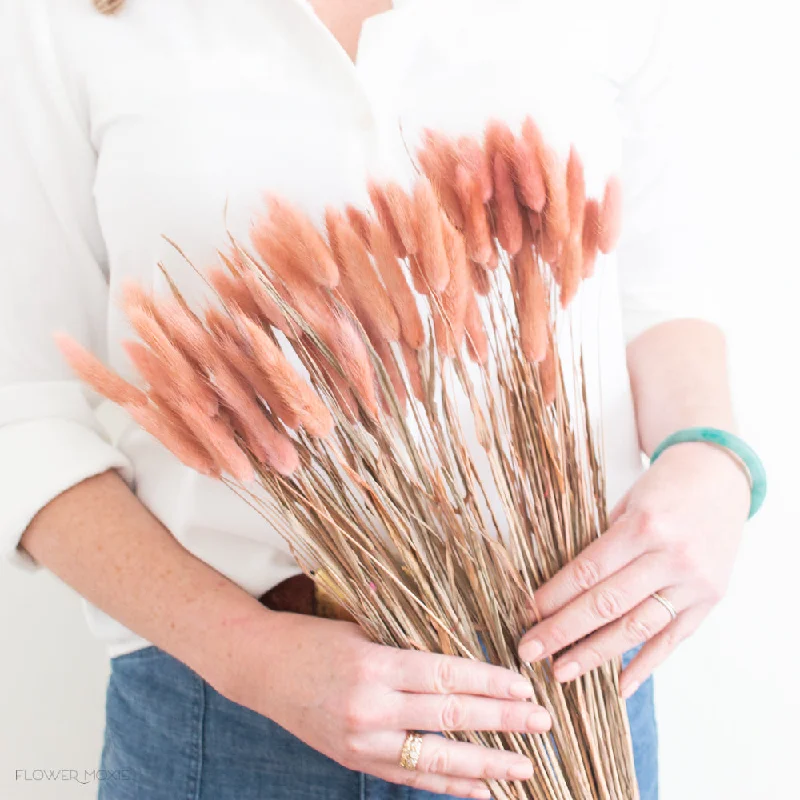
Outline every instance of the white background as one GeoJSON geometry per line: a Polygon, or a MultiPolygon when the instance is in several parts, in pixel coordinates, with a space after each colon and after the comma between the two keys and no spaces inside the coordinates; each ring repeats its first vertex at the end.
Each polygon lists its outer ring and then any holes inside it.
{"type": "MultiPolygon", "coordinates": [[[[800,336],[800,244],[798,233],[800,170],[797,80],[800,72],[793,4],[772,0],[746,4],[677,0],[674,21],[685,53],[679,68],[686,83],[687,118],[681,152],[690,170],[704,170],[723,191],[704,190],[688,198],[690,216],[721,226],[725,239],[711,244],[708,262],[720,269],[720,287],[732,311],[729,332],[734,388],[742,431],[766,460],[771,482],[768,504],[749,527],[729,595],[705,626],[658,672],[657,699],[662,745],[662,800],[768,800],[800,796],[796,773],[800,695],[797,667],[800,602],[800,411],[797,406],[800,336]]],[[[25,783],[14,780],[16,769],[95,769],[102,736],[103,701],[107,668],[104,652],[84,627],[78,598],[45,573],[31,576],[0,563],[0,797],[12,800],[93,798],[96,785],[25,783]]]]}

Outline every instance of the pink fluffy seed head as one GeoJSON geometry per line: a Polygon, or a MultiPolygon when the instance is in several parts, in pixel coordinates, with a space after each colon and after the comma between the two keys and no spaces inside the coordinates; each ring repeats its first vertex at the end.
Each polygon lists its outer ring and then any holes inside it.
{"type": "Polygon", "coordinates": [[[418,156],[420,167],[430,182],[442,207],[452,223],[461,231],[464,226],[464,213],[454,186],[455,170],[458,163],[458,157],[455,144],[442,135],[431,131],[426,131],[423,138],[424,145],[418,156]]]}
{"type": "Polygon", "coordinates": [[[219,297],[222,304],[229,309],[234,307],[255,318],[260,318],[260,309],[253,299],[245,283],[239,279],[236,279],[223,269],[215,267],[207,271],[206,276],[209,282],[219,297]]]}
{"type": "Polygon", "coordinates": [[[98,358],[72,338],[64,333],[55,333],[54,338],[57,346],[67,362],[76,374],[80,378],[95,391],[118,405],[137,404],[146,403],[147,399],[143,392],[123,379],[103,364],[98,358]]]}
{"type": "Polygon", "coordinates": [[[353,325],[347,319],[341,319],[334,349],[334,353],[355,395],[367,411],[373,417],[377,416],[378,404],[374,382],[374,374],[366,347],[363,340],[353,325]]]}
{"type": "Polygon", "coordinates": [[[403,342],[401,344],[402,352],[408,378],[414,396],[419,402],[424,402],[425,398],[422,382],[421,371],[419,364],[417,351],[403,342]]]}
{"type": "Polygon", "coordinates": [[[295,255],[295,265],[302,272],[304,277],[314,283],[329,289],[334,289],[338,285],[339,279],[338,269],[328,246],[309,218],[300,210],[285,200],[270,195],[267,199],[269,219],[273,232],[280,232],[280,237],[285,244],[295,255]]]}
{"type": "Polygon", "coordinates": [[[456,171],[455,180],[455,188],[464,209],[465,223],[463,227],[467,243],[467,248],[469,256],[480,264],[490,267],[495,253],[485,205],[481,200],[480,189],[477,182],[463,167],[459,166],[456,171]]]}
{"type": "Polygon", "coordinates": [[[415,211],[412,200],[399,184],[392,182],[385,184],[384,197],[396,230],[403,244],[405,251],[409,254],[416,254],[418,250],[418,245],[415,228],[415,211]]]}
{"type": "MultiPolygon", "coordinates": [[[[408,255],[402,238],[395,224],[394,218],[383,187],[374,181],[370,181],[368,188],[370,199],[377,217],[384,229],[390,237],[395,255],[401,259],[408,255]]],[[[329,237],[331,232],[331,218],[327,217],[329,237]]]]}
{"type": "Polygon", "coordinates": [[[567,165],[566,179],[568,202],[568,212],[570,223],[570,235],[581,237],[586,197],[586,191],[583,162],[573,144],[570,149],[567,165]]]}
{"type": "Polygon", "coordinates": [[[443,217],[430,181],[422,180],[416,184],[413,197],[419,249],[419,260],[426,278],[433,291],[442,291],[446,286],[449,279],[449,266],[443,240],[443,217]]]}
{"type": "Polygon", "coordinates": [[[599,225],[599,205],[596,199],[591,198],[586,201],[582,237],[583,261],[583,277],[588,278],[593,275],[598,251],[599,225]]]}
{"type": "Polygon", "coordinates": [[[517,311],[521,349],[529,362],[541,362],[546,355],[549,315],[544,284],[536,261],[530,248],[524,247],[514,258],[512,264],[512,275],[517,311]]]}
{"type": "Polygon", "coordinates": [[[369,254],[353,229],[345,218],[338,214],[329,217],[336,243],[336,254],[342,276],[341,291],[353,311],[365,325],[371,326],[387,341],[398,341],[400,334],[400,322],[393,305],[374,268],[369,254]]]}
{"type": "Polygon", "coordinates": [[[615,248],[621,232],[622,220],[622,184],[617,176],[611,176],[606,185],[600,209],[599,220],[599,230],[598,245],[601,252],[608,254],[615,248]]]}
{"type": "Polygon", "coordinates": [[[447,286],[441,296],[442,313],[447,323],[446,350],[448,355],[453,356],[459,351],[464,341],[465,327],[465,319],[470,298],[473,294],[471,269],[467,258],[464,240],[449,222],[444,227],[445,243],[450,269],[450,279],[447,286]]]}
{"type": "Polygon", "coordinates": [[[481,296],[488,296],[491,288],[490,275],[488,271],[481,265],[474,261],[470,261],[472,282],[474,290],[481,296]]]}
{"type": "Polygon", "coordinates": [[[332,416],[319,397],[291,365],[283,352],[264,331],[247,319],[243,319],[242,324],[246,329],[251,342],[256,361],[282,403],[288,406],[312,436],[324,437],[330,434],[333,428],[332,416]]]}
{"type": "Polygon", "coordinates": [[[189,406],[184,411],[184,418],[193,432],[207,450],[213,455],[216,467],[221,472],[227,473],[237,481],[243,484],[251,482],[255,476],[252,464],[247,456],[235,440],[232,429],[218,417],[210,417],[199,412],[196,408],[189,406]]]}
{"type": "Polygon", "coordinates": [[[261,319],[279,330],[290,339],[296,339],[296,334],[293,327],[288,321],[278,305],[277,301],[273,299],[263,282],[264,278],[252,271],[248,270],[242,274],[242,280],[260,313],[261,319]]]}
{"type": "Polygon", "coordinates": [[[473,293],[469,299],[465,321],[468,351],[471,359],[475,362],[482,365],[487,364],[489,353],[489,344],[485,328],[476,297],[473,293]]]}
{"type": "Polygon", "coordinates": [[[351,226],[367,249],[371,248],[370,239],[370,219],[364,212],[349,204],[345,209],[347,218],[351,226]]]}
{"type": "Polygon", "coordinates": [[[222,400],[232,413],[240,434],[257,458],[280,474],[290,475],[298,465],[297,453],[290,439],[284,434],[278,431],[266,417],[262,409],[255,398],[253,391],[226,365],[219,360],[214,367],[215,381],[222,400]]]}
{"type": "Polygon", "coordinates": [[[399,319],[402,337],[408,344],[417,349],[423,346],[425,339],[425,332],[415,298],[400,264],[394,253],[389,235],[379,223],[373,222],[370,229],[370,239],[376,266],[399,319]]]}
{"type": "Polygon", "coordinates": [[[494,161],[495,157],[499,154],[509,163],[513,163],[515,151],[515,138],[507,124],[497,120],[492,120],[487,124],[484,135],[484,145],[490,164],[494,161]]]}
{"type": "Polygon", "coordinates": [[[561,293],[560,298],[562,307],[566,308],[577,295],[582,278],[583,270],[583,257],[582,238],[576,235],[570,235],[565,244],[559,263],[561,273],[560,278],[561,293]]]}
{"type": "Polygon", "coordinates": [[[146,431],[162,443],[182,463],[200,473],[209,476],[218,477],[219,473],[213,458],[194,436],[184,422],[176,415],[153,405],[130,405],[126,407],[132,418],[146,431]]]}
{"type": "Polygon", "coordinates": [[[493,198],[493,182],[490,163],[486,153],[477,141],[469,137],[461,137],[458,141],[457,147],[458,163],[465,168],[470,175],[476,178],[480,191],[482,200],[485,205],[493,198]]]}
{"type": "Polygon", "coordinates": [[[518,252],[522,246],[523,236],[523,219],[517,199],[510,167],[507,160],[500,152],[496,152],[493,159],[494,201],[496,212],[496,221],[497,237],[503,249],[512,256],[518,252]]]}
{"type": "Polygon", "coordinates": [[[546,201],[546,187],[539,156],[536,146],[535,140],[528,137],[520,136],[515,139],[514,164],[514,170],[518,192],[522,200],[530,210],[541,213],[546,201]]]}

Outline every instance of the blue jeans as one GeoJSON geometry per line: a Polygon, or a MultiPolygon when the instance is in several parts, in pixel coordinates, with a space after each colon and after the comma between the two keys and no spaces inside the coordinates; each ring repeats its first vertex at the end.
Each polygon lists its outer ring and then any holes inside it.
{"type": "MultiPolygon", "coordinates": [[[[370,776],[348,770],[304,744],[271,720],[225,699],[185,665],[153,646],[113,659],[107,694],[106,725],[99,786],[99,800],[432,800],[443,797],[390,784],[370,776]]],[[[657,739],[654,715],[652,681],[647,681],[629,701],[628,708],[635,745],[636,768],[642,800],[657,800],[657,739]]]]}

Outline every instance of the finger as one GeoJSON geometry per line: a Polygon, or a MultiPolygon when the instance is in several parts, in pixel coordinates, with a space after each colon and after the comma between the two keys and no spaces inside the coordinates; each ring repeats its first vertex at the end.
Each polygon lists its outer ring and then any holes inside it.
{"type": "Polygon", "coordinates": [[[694,633],[711,610],[712,605],[707,604],[694,607],[680,614],[677,618],[646,644],[633,659],[622,674],[620,681],[620,693],[623,698],[628,699],[650,675],[676,648],[684,640],[694,633]]]}
{"type": "MultiPolygon", "coordinates": [[[[603,628],[577,644],[567,652],[560,656],[554,664],[554,672],[556,679],[562,682],[571,681],[653,638],[671,623],[672,617],[665,607],[652,597],[649,597],[618,620],[603,628]]],[[[687,609],[691,604],[690,594],[686,589],[674,588],[658,592],[680,613],[687,609]]]]}
{"type": "Polygon", "coordinates": [[[397,690],[414,693],[447,694],[455,693],[507,699],[525,699],[533,696],[533,688],[529,680],[512,670],[465,658],[412,651],[400,651],[393,657],[391,673],[387,676],[391,686],[397,690]]]}
{"type": "Polygon", "coordinates": [[[503,731],[540,733],[549,730],[551,726],[550,716],[544,708],[529,702],[500,700],[456,694],[443,695],[423,694],[398,694],[395,707],[388,726],[404,730],[451,731],[503,731]]]}
{"type": "Polygon", "coordinates": [[[645,553],[640,540],[628,535],[629,519],[623,514],[617,523],[598,539],[591,544],[547,582],[537,590],[534,596],[534,608],[539,620],[549,617],[571,602],[620,570],[634,560],[645,553]]]}
{"type": "MultiPolygon", "coordinates": [[[[533,776],[533,766],[529,758],[513,752],[489,748],[470,743],[453,741],[435,734],[424,734],[422,738],[422,746],[417,766],[417,772],[448,777],[475,779],[513,780],[526,780],[533,776]]],[[[385,759],[388,765],[398,765],[404,741],[404,734],[400,732],[387,732],[378,739],[372,738],[372,751],[379,760],[385,759]]]]}
{"type": "Polygon", "coordinates": [[[389,766],[382,764],[378,767],[372,768],[368,766],[361,770],[390,783],[408,786],[417,790],[461,798],[482,798],[482,800],[490,800],[492,794],[480,780],[460,779],[447,776],[432,775],[416,771],[410,771],[398,766],[389,766]]]}
{"type": "Polygon", "coordinates": [[[522,638],[519,648],[520,657],[525,661],[533,662],[554,654],[596,630],[614,621],[636,606],[654,591],[668,583],[666,569],[661,558],[655,554],[648,554],[641,557],[625,568],[591,590],[581,595],[555,614],[536,625],[522,638]]]}
{"type": "Polygon", "coordinates": [[[480,800],[490,800],[492,794],[482,781],[429,774],[417,771],[410,771],[398,766],[382,766],[374,770],[369,770],[371,774],[388,782],[408,786],[419,791],[423,791],[461,798],[480,798],[480,800]]]}

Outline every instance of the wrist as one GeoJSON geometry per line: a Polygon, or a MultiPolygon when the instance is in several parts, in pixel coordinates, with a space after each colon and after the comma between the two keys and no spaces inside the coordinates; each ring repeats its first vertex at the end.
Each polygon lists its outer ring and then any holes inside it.
{"type": "Polygon", "coordinates": [[[750,494],[750,503],[748,511],[748,520],[758,511],[765,499],[767,488],[767,478],[764,465],[754,449],[741,438],[727,430],[708,426],[697,426],[678,430],[671,434],[657,446],[651,457],[651,466],[662,454],[678,445],[689,443],[703,443],[713,446],[730,458],[740,467],[747,478],[750,494]]]}
{"type": "Polygon", "coordinates": [[[276,641],[276,618],[282,616],[268,609],[238,587],[231,587],[235,590],[228,595],[219,597],[208,608],[212,615],[198,631],[200,640],[192,643],[190,656],[185,662],[224,697],[250,706],[252,701],[244,702],[244,698],[250,698],[254,679],[267,680],[264,668],[269,656],[263,651],[276,641]]]}
{"type": "Polygon", "coordinates": [[[693,441],[673,445],[664,451],[658,460],[675,464],[677,469],[682,469],[690,463],[695,470],[699,466],[706,478],[718,486],[731,503],[741,508],[743,517],[747,518],[751,501],[751,484],[747,470],[736,456],[724,448],[707,442],[693,441]]]}

